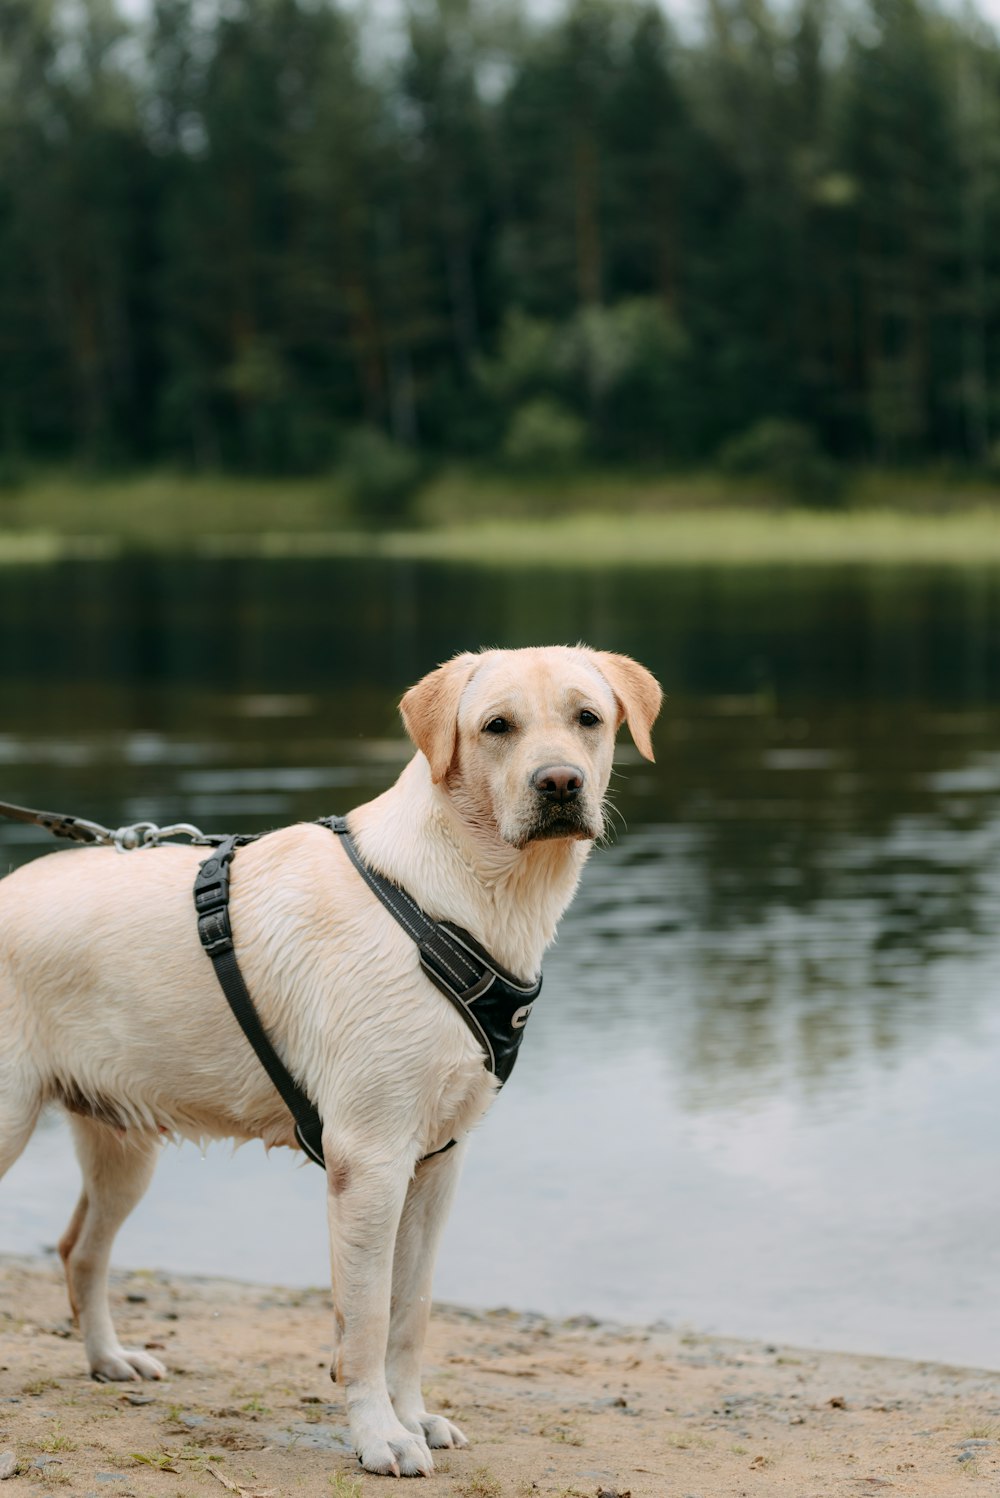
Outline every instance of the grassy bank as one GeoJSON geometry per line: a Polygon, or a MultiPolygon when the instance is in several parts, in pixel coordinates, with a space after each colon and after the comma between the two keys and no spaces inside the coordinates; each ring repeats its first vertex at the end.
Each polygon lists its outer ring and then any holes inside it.
{"type": "Polygon", "coordinates": [[[380,555],[530,565],[920,563],[1000,563],[1000,487],[934,475],[861,474],[855,478],[842,506],[832,511],[810,510],[779,502],[761,487],[704,474],[656,478],[593,474],[533,481],[451,471],[435,479],[418,497],[410,524],[362,528],[352,519],[347,497],[332,479],[266,480],[153,474],[88,482],[68,474],[43,475],[0,497],[0,563],[45,562],[64,557],[110,556],[138,548],[215,555],[380,555]]]}

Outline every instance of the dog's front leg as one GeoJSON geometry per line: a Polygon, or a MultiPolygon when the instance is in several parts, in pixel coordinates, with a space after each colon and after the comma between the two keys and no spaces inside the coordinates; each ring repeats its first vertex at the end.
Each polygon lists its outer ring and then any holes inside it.
{"type": "Polygon", "coordinates": [[[429,1447],[438,1448],[468,1445],[462,1430],[443,1417],[426,1411],[421,1390],[421,1361],[431,1307],[432,1278],[439,1242],[458,1178],[465,1149],[464,1142],[420,1163],[408,1190],[397,1235],[392,1280],[392,1300],[387,1362],[387,1380],[393,1406],[401,1422],[410,1430],[423,1435],[429,1447]]]}
{"type": "Polygon", "coordinates": [[[330,1376],[344,1385],[353,1442],[363,1468],[372,1473],[400,1476],[431,1475],[434,1465],[425,1439],[398,1420],[389,1396],[385,1370],[389,1325],[393,1252],[412,1169],[412,1156],[387,1163],[338,1146],[338,1141],[324,1133],[328,1186],[328,1210],[334,1307],[339,1339],[336,1361],[330,1376]]]}

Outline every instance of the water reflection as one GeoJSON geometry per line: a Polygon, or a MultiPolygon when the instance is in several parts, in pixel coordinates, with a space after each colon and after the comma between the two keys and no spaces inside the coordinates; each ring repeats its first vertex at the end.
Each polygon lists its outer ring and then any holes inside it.
{"type": "MultiPolygon", "coordinates": [[[[669,693],[654,768],[623,747],[614,797],[627,830],[594,858],[552,961],[524,1061],[476,1146],[477,1166],[462,1195],[443,1269],[445,1295],[652,1316],[671,1313],[736,1331],[991,1361],[1000,1360],[1000,1315],[982,1315],[1000,1209],[976,1201],[996,1130],[989,1106],[1000,1071],[997,910],[1000,886],[1000,587],[990,571],[510,573],[386,563],[139,562],[5,572],[0,591],[4,715],[0,727],[0,796],[107,821],[192,819],[216,830],[250,830],[348,808],[390,783],[407,754],[392,703],[433,662],[469,645],[581,638],[635,654],[657,672],[669,693]],[[486,1280],[474,1279],[476,1232],[504,1200],[486,1280]],[[977,1221],[978,1245],[942,1230],[941,1191],[977,1221]],[[724,1284],[725,1245],[736,1238],[747,1260],[738,1298],[724,1284]],[[615,1273],[618,1222],[628,1223],[630,1268],[615,1273]],[[884,1255],[892,1251],[898,1272],[887,1290],[884,1255]],[[845,1287],[836,1258],[854,1267],[845,1287]]],[[[0,859],[10,867],[51,846],[42,833],[0,824],[0,859]]],[[[1,1247],[28,1247],[59,1230],[36,1204],[1,1247]]],[[[146,1261],[179,1262],[164,1237],[140,1241],[146,1261]]],[[[275,1242],[271,1260],[244,1271],[279,1277],[294,1272],[275,1242]]],[[[323,1277],[322,1241],[308,1278],[323,1277]]],[[[170,1200],[174,1223],[188,1182],[170,1200]]]]}

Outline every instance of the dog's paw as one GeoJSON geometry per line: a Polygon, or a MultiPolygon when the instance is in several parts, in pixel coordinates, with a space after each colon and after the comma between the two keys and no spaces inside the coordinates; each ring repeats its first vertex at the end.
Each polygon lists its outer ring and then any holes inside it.
{"type": "Polygon", "coordinates": [[[401,1426],[384,1435],[374,1435],[356,1441],[357,1454],[362,1465],[366,1471],[380,1475],[392,1475],[397,1477],[430,1476],[435,1468],[426,1441],[401,1426]]]}
{"type": "Polygon", "coordinates": [[[142,1351],[118,1347],[91,1360],[91,1375],[95,1380],[103,1382],[120,1381],[137,1381],[141,1379],[158,1380],[166,1376],[166,1367],[156,1359],[142,1351]]]}
{"type": "Polygon", "coordinates": [[[465,1448],[469,1441],[460,1428],[441,1416],[421,1411],[415,1415],[404,1417],[402,1423],[415,1434],[422,1435],[429,1449],[465,1448]]]}

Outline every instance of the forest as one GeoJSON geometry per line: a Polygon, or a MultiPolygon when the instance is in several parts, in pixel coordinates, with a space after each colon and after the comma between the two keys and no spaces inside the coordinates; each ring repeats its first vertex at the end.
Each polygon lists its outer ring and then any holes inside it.
{"type": "Polygon", "coordinates": [[[735,473],[770,467],[821,499],[850,465],[943,463],[985,474],[1000,466],[1000,45],[973,10],[938,11],[928,0],[866,0],[846,10],[832,0],[707,0],[682,26],[644,0],[575,0],[541,16],[511,0],[410,0],[393,22],[320,0],[158,0],[130,19],[109,0],[0,0],[0,466],[7,477],[34,463],[79,463],[98,472],[153,465],[254,474],[317,474],[352,464],[386,494],[445,461],[554,473],[588,465],[648,470],[714,465],[735,473]]]}

